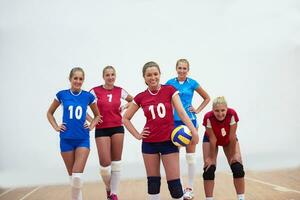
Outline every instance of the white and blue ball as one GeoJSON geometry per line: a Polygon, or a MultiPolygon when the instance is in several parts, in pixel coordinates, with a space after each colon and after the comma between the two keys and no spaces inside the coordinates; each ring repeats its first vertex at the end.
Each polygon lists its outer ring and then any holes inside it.
{"type": "Polygon", "coordinates": [[[187,146],[191,142],[192,136],[191,132],[188,127],[184,125],[181,125],[177,127],[172,131],[171,138],[171,140],[175,145],[180,147],[183,146],[187,146]]]}

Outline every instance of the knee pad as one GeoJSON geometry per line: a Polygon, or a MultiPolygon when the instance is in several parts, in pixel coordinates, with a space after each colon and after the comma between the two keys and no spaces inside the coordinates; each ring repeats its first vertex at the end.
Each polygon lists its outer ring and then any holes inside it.
{"type": "Polygon", "coordinates": [[[196,162],[196,160],[195,153],[186,153],[186,160],[188,164],[195,164],[196,162]]]}
{"type": "Polygon", "coordinates": [[[148,181],[148,194],[153,194],[151,195],[158,194],[160,193],[161,180],[161,177],[156,177],[152,176],[154,177],[150,176],[152,177],[147,177],[148,181]]]}
{"type": "Polygon", "coordinates": [[[82,186],[82,178],[81,180],[82,173],[72,173],[72,179],[71,186],[75,188],[81,188],[82,186]]]}
{"type": "Polygon", "coordinates": [[[167,181],[168,185],[168,188],[172,197],[172,198],[177,199],[181,198],[183,195],[183,191],[182,186],[180,180],[181,179],[174,179],[176,180],[171,180],[167,181]]]}
{"type": "Polygon", "coordinates": [[[111,166],[109,165],[110,166],[105,166],[107,167],[100,166],[100,175],[102,176],[106,176],[110,175],[111,166]]]}
{"type": "Polygon", "coordinates": [[[121,171],[121,160],[119,161],[112,161],[111,166],[111,171],[121,171]]]}
{"type": "Polygon", "coordinates": [[[215,176],[216,165],[211,165],[207,170],[207,166],[205,169],[204,167],[203,178],[205,180],[214,180],[215,176]]]}
{"type": "Polygon", "coordinates": [[[237,162],[233,163],[230,165],[233,175],[234,178],[243,178],[245,174],[243,167],[243,166],[240,162],[237,162]]]}

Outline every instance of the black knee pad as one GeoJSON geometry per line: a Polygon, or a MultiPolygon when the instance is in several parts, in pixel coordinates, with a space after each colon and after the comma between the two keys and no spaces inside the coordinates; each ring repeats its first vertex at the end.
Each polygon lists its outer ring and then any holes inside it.
{"type": "Polygon", "coordinates": [[[236,163],[233,163],[230,165],[233,175],[234,178],[243,178],[245,174],[243,167],[244,166],[240,163],[238,162],[234,162],[236,163]]]}
{"type": "Polygon", "coordinates": [[[170,193],[172,197],[173,198],[177,199],[182,197],[183,195],[183,191],[182,186],[180,180],[181,179],[174,179],[176,180],[171,180],[167,181],[168,185],[168,188],[170,193]]]}
{"type": "Polygon", "coordinates": [[[204,168],[203,171],[204,169],[203,175],[203,179],[206,180],[214,180],[215,176],[216,165],[211,165],[207,170],[207,167],[204,168]]]}
{"type": "Polygon", "coordinates": [[[161,181],[161,177],[147,177],[148,181],[148,194],[159,194],[160,192],[161,181]]]}

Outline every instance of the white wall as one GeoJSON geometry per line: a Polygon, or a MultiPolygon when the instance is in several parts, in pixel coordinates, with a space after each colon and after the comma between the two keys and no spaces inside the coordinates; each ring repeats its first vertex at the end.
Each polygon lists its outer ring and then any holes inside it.
{"type": "MultiPolygon", "coordinates": [[[[116,1],[42,1],[34,0],[22,1],[0,0],[0,88],[2,92],[0,100],[1,115],[0,138],[0,186],[20,184],[19,174],[34,174],[39,175],[57,169],[64,172],[64,166],[59,154],[58,135],[51,128],[46,119],[46,112],[56,92],[69,86],[67,76],[73,66],[82,66],[86,72],[86,81],[83,88],[88,89],[102,82],[101,75],[102,67],[109,64],[117,68],[117,84],[123,87],[133,95],[145,88],[140,69],[146,61],[154,60],[160,64],[162,71],[162,82],[175,75],[175,61],[180,58],[188,58],[191,64],[191,77],[195,78],[211,96],[225,95],[230,105],[238,111],[240,118],[238,133],[245,159],[254,155],[279,157],[281,163],[289,163],[288,158],[293,160],[292,165],[300,165],[298,145],[300,141],[299,131],[300,127],[298,99],[299,99],[300,29],[300,3],[296,0],[282,1],[278,0],[226,1],[221,0],[211,1],[148,1],[144,0],[116,1]]],[[[123,160],[124,165],[141,162],[139,142],[128,134],[126,138],[123,160]]],[[[93,143],[92,151],[87,167],[97,167],[98,162],[93,143]]],[[[143,117],[141,111],[134,120],[138,127],[142,127],[143,117]]],[[[59,110],[56,115],[58,120],[62,117],[59,110]]],[[[195,104],[199,103],[200,97],[195,97],[195,104]]],[[[38,179],[35,183],[48,181],[38,179]]],[[[199,147],[198,154],[200,159],[201,152],[199,147]]],[[[198,134],[203,135],[203,128],[198,134]]],[[[201,123],[203,112],[199,117],[201,123]]],[[[279,167],[273,164],[271,168],[279,167]]],[[[51,179],[56,180],[55,174],[51,179]]],[[[205,111],[210,109],[210,104],[205,111]]]]}

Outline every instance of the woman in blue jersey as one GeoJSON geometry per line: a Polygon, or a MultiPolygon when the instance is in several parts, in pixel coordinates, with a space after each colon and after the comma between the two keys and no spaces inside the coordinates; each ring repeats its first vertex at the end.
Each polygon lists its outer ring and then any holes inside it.
{"type": "Polygon", "coordinates": [[[69,89],[59,91],[47,112],[47,117],[54,130],[60,133],[60,144],[61,154],[69,175],[72,189],[71,192],[71,200],[82,200],[82,194],[81,190],[82,184],[82,175],[89,153],[90,149],[89,130],[93,129],[100,119],[100,115],[95,101],[95,97],[90,93],[81,89],[84,79],[84,72],[82,68],[76,67],[71,70],[69,77],[71,88],[69,89]],[[53,115],[56,110],[61,104],[63,108],[63,119],[61,124],[57,123],[53,115]],[[92,122],[88,125],[85,123],[86,119],[86,114],[88,106],[90,107],[94,115],[92,122]]]}
{"type": "MultiPolygon", "coordinates": [[[[210,98],[204,89],[200,86],[198,82],[193,79],[188,77],[189,68],[189,64],[188,60],[184,59],[179,59],[176,64],[176,69],[178,76],[169,80],[168,80],[166,84],[174,86],[179,92],[179,95],[185,110],[188,115],[196,128],[200,127],[198,126],[196,114],[200,113],[209,102],[210,98]],[[202,103],[196,108],[192,105],[192,101],[194,92],[195,90],[203,99],[202,103]]],[[[184,200],[188,200],[193,198],[193,187],[194,177],[196,173],[196,165],[195,167],[196,160],[195,155],[196,145],[192,144],[186,147],[186,159],[188,166],[188,182],[187,186],[184,191],[184,200]]],[[[175,127],[185,124],[180,120],[176,111],[174,111],[174,117],[175,127]]]]}

